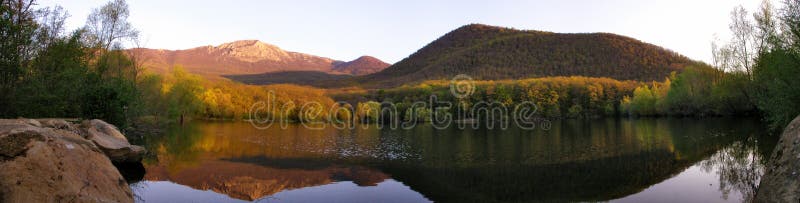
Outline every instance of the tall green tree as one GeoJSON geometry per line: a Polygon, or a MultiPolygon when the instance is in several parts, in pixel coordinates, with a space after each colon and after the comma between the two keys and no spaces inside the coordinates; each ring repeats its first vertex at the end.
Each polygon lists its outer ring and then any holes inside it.
{"type": "Polygon", "coordinates": [[[667,105],[670,113],[684,115],[708,114],[711,108],[710,99],[712,84],[717,74],[713,68],[705,66],[689,66],[681,73],[676,75],[673,80],[666,98],[667,105]]]}
{"type": "Polygon", "coordinates": [[[756,104],[760,110],[764,112],[766,116],[766,120],[770,123],[772,128],[777,130],[781,129],[800,114],[800,79],[800,56],[796,53],[783,49],[774,49],[769,52],[764,53],[758,58],[755,71],[755,78],[754,82],[756,86],[756,104]]]}
{"type": "Polygon", "coordinates": [[[17,88],[21,94],[16,95],[14,105],[17,110],[17,115],[31,117],[51,117],[78,116],[82,115],[83,109],[82,105],[84,92],[87,91],[87,76],[89,69],[86,59],[86,50],[80,40],[80,33],[76,32],[71,37],[57,38],[53,39],[38,55],[27,69],[24,79],[17,88]]]}
{"type": "Polygon", "coordinates": [[[178,119],[179,123],[183,124],[188,116],[198,113],[201,108],[201,99],[198,97],[203,93],[203,89],[200,83],[200,78],[197,76],[191,75],[178,66],[173,69],[172,74],[172,80],[174,80],[166,96],[169,105],[168,110],[170,117],[178,119]]]}
{"type": "Polygon", "coordinates": [[[135,76],[138,72],[135,66],[135,62],[123,51],[125,43],[134,40],[138,37],[138,31],[128,22],[129,8],[125,0],[112,0],[101,7],[94,9],[87,18],[87,25],[82,29],[84,33],[84,42],[89,49],[88,53],[91,70],[87,80],[89,91],[85,93],[85,102],[90,108],[85,109],[84,116],[92,118],[101,118],[118,125],[125,126],[129,123],[130,118],[138,116],[139,111],[131,108],[140,108],[139,102],[141,98],[137,90],[135,76]]]}
{"type": "Polygon", "coordinates": [[[10,108],[14,99],[16,87],[24,73],[25,68],[30,61],[33,54],[31,53],[34,36],[38,26],[36,19],[36,9],[32,8],[35,5],[34,0],[0,0],[0,40],[0,71],[0,108],[0,116],[8,117],[15,116],[14,108],[10,108]]]}

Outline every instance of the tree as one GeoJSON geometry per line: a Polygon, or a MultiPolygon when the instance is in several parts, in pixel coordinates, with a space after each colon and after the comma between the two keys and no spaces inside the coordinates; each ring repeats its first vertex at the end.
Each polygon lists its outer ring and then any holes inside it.
{"type": "Polygon", "coordinates": [[[136,113],[139,115],[149,115],[153,116],[157,118],[161,116],[166,116],[162,113],[166,111],[165,100],[165,96],[163,92],[164,84],[164,79],[161,75],[153,74],[149,74],[144,76],[141,80],[137,82],[137,88],[139,95],[139,99],[137,105],[137,109],[142,112],[136,113]]]}
{"type": "Polygon", "coordinates": [[[126,39],[134,39],[138,37],[138,31],[128,22],[129,12],[128,4],[123,0],[114,0],[101,7],[93,10],[87,19],[87,24],[85,28],[88,33],[87,37],[90,44],[94,45],[101,53],[109,50],[121,48],[122,44],[121,40],[126,39]]]}
{"type": "Polygon", "coordinates": [[[36,11],[33,7],[35,0],[0,0],[0,40],[0,71],[0,105],[6,108],[0,108],[0,116],[14,116],[13,108],[9,108],[13,100],[15,93],[15,88],[26,67],[33,55],[32,50],[33,37],[38,26],[36,19],[36,11]]]}
{"type": "Polygon", "coordinates": [[[645,85],[646,86],[639,87],[634,90],[633,96],[630,101],[630,109],[633,114],[645,116],[651,116],[657,114],[655,106],[657,100],[656,93],[649,86],[645,85]]]}
{"type": "Polygon", "coordinates": [[[80,42],[80,33],[76,33],[69,38],[54,38],[45,49],[40,51],[27,70],[24,79],[17,88],[26,94],[19,94],[15,96],[15,106],[19,116],[59,117],[70,116],[77,116],[82,114],[82,96],[86,86],[86,79],[89,69],[85,58],[86,54],[84,45],[80,42]]]}
{"type": "Polygon", "coordinates": [[[681,73],[676,75],[672,81],[668,92],[664,100],[668,109],[667,111],[673,114],[677,114],[686,116],[691,115],[705,115],[710,106],[709,101],[710,103],[709,95],[711,95],[711,90],[716,73],[714,69],[706,66],[698,66],[696,65],[688,67],[681,73]]]}
{"type": "Polygon", "coordinates": [[[800,0],[785,0],[785,6],[782,11],[780,18],[785,28],[784,34],[785,34],[784,38],[783,43],[787,44],[788,48],[795,53],[800,53],[800,0]]]}
{"type": "Polygon", "coordinates": [[[781,37],[779,31],[781,24],[775,13],[775,9],[772,4],[770,0],[764,0],[761,4],[758,10],[754,15],[755,23],[755,38],[757,47],[759,51],[768,50],[773,48],[780,43],[781,37]]]}
{"type": "Polygon", "coordinates": [[[34,48],[38,51],[44,50],[50,45],[61,39],[64,32],[64,26],[65,22],[69,15],[62,7],[58,6],[51,8],[43,8],[37,11],[38,15],[38,27],[34,37],[34,48]]]}
{"type": "Polygon", "coordinates": [[[714,50],[715,64],[721,67],[723,71],[729,72],[727,77],[736,77],[732,79],[726,78],[719,84],[714,87],[713,93],[715,98],[723,99],[735,109],[741,107],[748,108],[742,105],[736,95],[742,95],[754,103],[763,113],[773,130],[779,130],[800,113],[800,107],[797,102],[800,98],[800,92],[797,78],[800,78],[800,17],[800,0],[785,0],[783,8],[777,13],[768,0],[764,1],[759,9],[754,15],[755,25],[750,23],[743,8],[738,6],[732,13],[733,21],[730,26],[734,37],[729,45],[714,50]],[[747,81],[740,81],[736,78],[741,74],[746,75],[747,81]],[[743,94],[732,94],[731,89],[736,89],[743,94]]]}
{"type": "Polygon", "coordinates": [[[534,103],[537,107],[537,113],[543,116],[548,117],[556,117],[560,116],[559,99],[559,95],[556,91],[546,87],[541,83],[535,83],[530,85],[527,91],[527,101],[535,102],[534,103]]]}
{"type": "MultiPolygon", "coordinates": [[[[141,109],[145,107],[140,104],[142,98],[138,92],[136,83],[139,72],[136,67],[137,62],[123,51],[123,43],[137,40],[138,32],[127,20],[129,13],[128,4],[123,0],[114,0],[102,6],[93,10],[87,18],[87,23],[81,31],[84,32],[84,42],[89,49],[88,54],[88,60],[91,64],[93,78],[91,86],[103,87],[101,92],[106,91],[110,94],[99,96],[114,96],[108,102],[104,102],[101,97],[94,99],[100,99],[99,103],[109,108],[111,112],[122,113],[122,115],[110,114],[115,118],[120,116],[125,119],[110,119],[126,123],[129,118],[140,116],[141,109]]],[[[118,125],[123,123],[114,123],[118,125]]]]}
{"type": "Polygon", "coordinates": [[[741,5],[732,10],[731,17],[732,22],[729,27],[733,35],[732,44],[732,50],[733,56],[736,59],[734,65],[731,70],[742,70],[748,74],[752,73],[752,68],[751,66],[755,57],[755,53],[758,53],[754,32],[754,27],[752,23],[749,19],[748,13],[741,5]]]}
{"type": "Polygon", "coordinates": [[[358,103],[356,111],[357,117],[358,118],[359,118],[361,122],[368,123],[377,123],[379,120],[381,113],[381,103],[380,103],[373,101],[367,101],[369,102],[362,103],[358,103]]]}
{"type": "Polygon", "coordinates": [[[791,122],[796,116],[800,115],[800,83],[800,56],[788,50],[782,49],[774,49],[772,51],[762,54],[757,61],[754,80],[756,91],[755,102],[759,109],[766,113],[766,120],[768,120],[772,129],[779,130],[791,122]]]}
{"type": "MultiPolygon", "coordinates": [[[[755,106],[752,101],[751,92],[752,94],[751,82],[748,76],[740,72],[736,72],[732,73],[725,73],[725,76],[718,82],[711,87],[711,102],[715,112],[720,115],[747,114],[751,113],[755,110],[755,106]]],[[[705,97],[708,95],[701,95],[701,97],[705,97]]]]}
{"type": "Polygon", "coordinates": [[[167,100],[169,104],[169,111],[170,117],[178,119],[179,123],[183,124],[187,115],[194,115],[201,108],[201,99],[198,97],[203,93],[203,89],[200,83],[200,79],[196,76],[190,74],[184,71],[182,67],[178,66],[172,70],[172,78],[173,82],[167,94],[167,100]]]}
{"type": "Polygon", "coordinates": [[[116,125],[121,128],[125,128],[129,123],[129,118],[130,108],[132,103],[136,97],[133,84],[124,80],[116,78],[105,78],[96,72],[89,72],[87,76],[85,89],[82,91],[83,95],[83,118],[94,118],[101,119],[116,125]]]}

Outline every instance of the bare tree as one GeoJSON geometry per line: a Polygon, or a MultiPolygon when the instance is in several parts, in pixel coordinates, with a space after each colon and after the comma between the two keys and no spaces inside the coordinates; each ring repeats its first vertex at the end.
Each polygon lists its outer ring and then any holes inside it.
{"type": "Polygon", "coordinates": [[[740,71],[752,78],[753,67],[756,59],[761,52],[779,44],[777,41],[781,38],[779,28],[781,24],[780,20],[775,16],[776,11],[769,0],[764,0],[761,5],[758,11],[751,16],[742,6],[735,7],[731,14],[731,23],[729,27],[732,34],[731,40],[726,44],[719,44],[716,39],[712,44],[712,54],[714,58],[714,65],[726,72],[740,71]]]}
{"type": "Polygon", "coordinates": [[[734,61],[734,57],[732,52],[734,48],[732,48],[731,44],[721,44],[719,39],[715,37],[715,39],[712,43],[712,50],[713,62],[714,66],[718,68],[723,72],[731,72],[736,70],[733,65],[734,61]]]}
{"type": "Polygon", "coordinates": [[[144,50],[144,44],[140,38],[131,38],[132,47],[125,52],[130,58],[132,62],[133,67],[132,74],[134,82],[138,82],[139,76],[145,72],[145,65],[148,60],[143,53],[144,53],[143,48],[144,50]]]}
{"type": "Polygon", "coordinates": [[[87,20],[87,24],[85,28],[89,35],[88,36],[90,43],[94,44],[102,52],[113,49],[122,48],[122,40],[129,39],[127,40],[138,38],[139,32],[128,22],[129,12],[128,4],[123,0],[114,0],[101,7],[94,9],[88,17],[87,20]]]}
{"type": "Polygon", "coordinates": [[[756,31],[754,38],[757,40],[758,48],[760,52],[771,50],[777,46],[781,46],[783,37],[781,35],[784,24],[781,21],[776,14],[777,11],[769,0],[764,0],[761,4],[758,11],[754,15],[756,31]]]}
{"type": "Polygon", "coordinates": [[[785,27],[784,27],[786,35],[784,43],[785,43],[794,49],[795,53],[800,52],[800,44],[800,0],[785,0],[784,4],[785,4],[781,14],[781,18],[784,22],[785,27]]]}
{"type": "Polygon", "coordinates": [[[127,54],[124,50],[126,43],[138,43],[139,32],[134,28],[128,20],[130,14],[128,5],[125,0],[112,0],[103,6],[95,9],[91,13],[88,17],[86,26],[84,27],[86,43],[93,47],[94,57],[99,57],[97,61],[97,66],[101,73],[114,74],[119,78],[129,78],[132,82],[136,81],[138,74],[136,64],[127,54]],[[114,72],[105,71],[110,70],[114,72]]]}
{"type": "Polygon", "coordinates": [[[748,12],[741,6],[737,6],[731,13],[732,22],[730,26],[733,36],[731,43],[733,50],[733,56],[736,61],[733,65],[734,69],[741,70],[748,74],[752,73],[752,64],[756,55],[754,38],[754,27],[752,22],[748,18],[748,12]]]}
{"type": "Polygon", "coordinates": [[[66,19],[70,16],[63,7],[57,6],[52,8],[44,8],[38,11],[39,24],[38,29],[36,35],[36,40],[37,48],[43,50],[64,34],[64,26],[66,19]]]}

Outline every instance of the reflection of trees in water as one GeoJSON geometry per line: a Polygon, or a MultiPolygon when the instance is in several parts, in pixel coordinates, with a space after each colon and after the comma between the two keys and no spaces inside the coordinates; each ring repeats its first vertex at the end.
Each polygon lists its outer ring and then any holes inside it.
{"type": "Polygon", "coordinates": [[[144,193],[142,192],[147,190],[147,184],[145,183],[146,182],[141,181],[137,182],[129,184],[130,187],[132,191],[134,199],[134,202],[145,202],[144,198],[140,195],[144,193]]]}
{"type": "Polygon", "coordinates": [[[414,190],[423,194],[428,198],[438,202],[583,202],[605,201],[624,197],[641,191],[649,186],[674,176],[693,164],[695,160],[676,160],[674,153],[661,149],[584,161],[577,161],[552,164],[495,164],[469,165],[461,167],[445,166],[447,167],[435,166],[429,167],[412,163],[387,165],[380,168],[391,174],[393,178],[408,185],[414,190]]]}
{"type": "Polygon", "coordinates": [[[733,192],[738,192],[742,195],[744,202],[752,202],[759,185],[760,179],[763,175],[765,171],[765,167],[768,157],[762,152],[770,150],[758,149],[763,147],[758,142],[757,137],[751,136],[744,140],[735,142],[729,146],[722,149],[708,159],[700,163],[703,170],[708,173],[715,171],[719,178],[719,189],[722,193],[725,200],[733,192]]]}
{"type": "MultiPolygon", "coordinates": [[[[358,185],[373,185],[389,175],[435,201],[458,201],[481,200],[485,202],[530,201],[603,201],[627,196],[670,178],[701,161],[706,172],[714,171],[720,174],[720,190],[727,194],[741,191],[748,200],[756,190],[759,178],[763,172],[763,160],[772,148],[756,138],[744,139],[750,135],[760,132],[754,124],[740,120],[706,119],[701,121],[692,119],[609,119],[593,121],[554,121],[551,131],[527,131],[519,129],[495,130],[486,129],[466,130],[454,129],[437,130],[425,125],[410,130],[364,129],[360,128],[343,130],[328,129],[317,131],[308,130],[294,125],[286,129],[275,128],[256,130],[246,123],[201,123],[168,131],[166,135],[148,140],[148,148],[157,155],[145,160],[150,180],[174,180],[183,185],[201,185],[216,175],[220,181],[242,177],[260,177],[258,183],[272,181],[281,183],[272,185],[293,188],[322,184],[335,180],[350,180],[364,183],[358,185]],[[355,165],[375,169],[374,173],[353,173],[337,165],[355,165]],[[302,182],[312,176],[320,181],[302,182]]],[[[278,191],[253,192],[257,189],[240,187],[235,194],[257,194],[239,197],[253,199],[278,191]]]]}

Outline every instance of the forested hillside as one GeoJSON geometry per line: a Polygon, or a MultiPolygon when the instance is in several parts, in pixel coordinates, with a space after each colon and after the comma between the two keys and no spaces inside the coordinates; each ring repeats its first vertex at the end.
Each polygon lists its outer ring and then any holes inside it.
{"type": "Polygon", "coordinates": [[[565,34],[536,31],[526,31],[476,24],[470,24],[457,29],[432,42],[403,60],[380,72],[355,79],[358,83],[374,87],[389,87],[432,79],[447,79],[458,74],[466,74],[476,79],[483,80],[514,79],[554,76],[572,76],[605,77],[622,80],[634,80],[643,81],[664,80],[671,72],[678,71],[694,61],[675,52],[628,37],[605,33],[565,34]]]}

